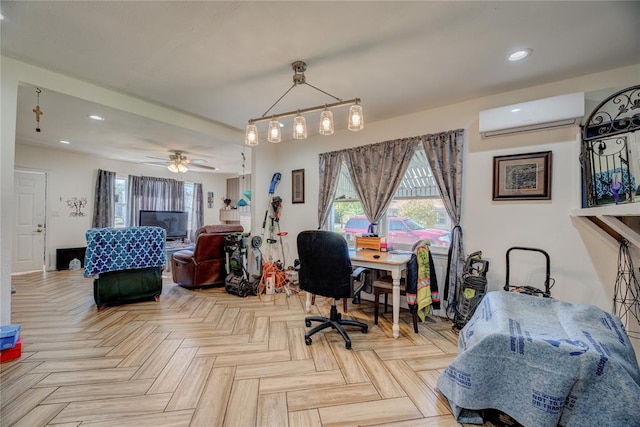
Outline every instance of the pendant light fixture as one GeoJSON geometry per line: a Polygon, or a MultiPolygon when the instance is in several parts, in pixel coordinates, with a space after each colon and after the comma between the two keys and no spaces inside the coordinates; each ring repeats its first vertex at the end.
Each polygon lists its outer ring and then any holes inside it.
{"type": "Polygon", "coordinates": [[[250,123],[247,127],[246,132],[245,140],[245,144],[251,146],[255,146],[259,144],[257,128],[255,125],[250,123]]]}
{"type": "Polygon", "coordinates": [[[293,130],[293,139],[304,139],[307,137],[307,133],[306,120],[299,112],[294,119],[293,130]]]}
{"type": "Polygon", "coordinates": [[[364,120],[363,118],[362,107],[357,103],[350,107],[349,116],[348,129],[352,131],[358,131],[364,129],[364,120]]]}
{"type": "Polygon", "coordinates": [[[308,65],[302,61],[294,61],[291,66],[294,72],[292,85],[261,117],[250,119],[246,128],[245,145],[254,146],[259,144],[258,130],[256,124],[265,121],[269,120],[267,139],[269,142],[276,143],[280,142],[282,138],[282,125],[277,119],[295,116],[293,124],[293,139],[307,139],[307,131],[306,120],[303,114],[322,110],[320,117],[319,134],[324,135],[332,135],[334,131],[334,122],[332,109],[350,105],[348,120],[348,129],[354,131],[362,130],[364,127],[363,112],[359,97],[345,101],[306,82],[305,72],[308,65]],[[304,84],[336,100],[337,102],[267,116],[274,107],[295,87],[304,84]]]}
{"type": "Polygon", "coordinates": [[[276,119],[272,119],[269,123],[268,138],[267,138],[269,142],[275,143],[279,143],[281,140],[281,129],[280,124],[276,119]]]}
{"type": "Polygon", "coordinates": [[[319,133],[322,135],[330,135],[334,133],[334,128],[333,113],[329,110],[325,107],[325,108],[321,114],[320,119],[319,133]]]}

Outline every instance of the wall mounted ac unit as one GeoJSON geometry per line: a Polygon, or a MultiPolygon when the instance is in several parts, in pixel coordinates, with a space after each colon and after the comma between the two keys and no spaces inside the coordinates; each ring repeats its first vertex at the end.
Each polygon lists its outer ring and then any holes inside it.
{"type": "Polygon", "coordinates": [[[540,130],[544,130],[573,125],[579,125],[585,114],[585,101],[584,92],[579,92],[505,106],[479,112],[479,129],[482,139],[492,137],[509,135],[540,130]]]}

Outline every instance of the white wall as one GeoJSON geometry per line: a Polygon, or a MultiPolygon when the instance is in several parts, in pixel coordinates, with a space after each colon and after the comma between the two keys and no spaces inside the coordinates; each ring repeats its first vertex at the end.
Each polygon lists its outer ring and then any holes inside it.
{"type": "Polygon", "coordinates": [[[11,251],[13,227],[13,212],[14,148],[14,143],[16,123],[17,95],[19,70],[7,65],[7,61],[0,57],[0,93],[1,97],[0,112],[0,239],[0,325],[9,324],[11,319],[11,276],[12,260],[11,251]]]}
{"type": "Polygon", "coordinates": [[[47,176],[46,209],[46,264],[48,271],[56,268],[56,249],[86,246],[85,233],[91,226],[94,209],[95,185],[98,169],[108,170],[124,175],[141,175],[177,179],[183,181],[202,183],[203,187],[203,194],[206,199],[206,192],[211,191],[220,196],[215,198],[213,208],[208,208],[205,199],[204,218],[205,224],[219,224],[218,212],[222,204],[220,198],[226,192],[226,175],[202,173],[190,171],[184,174],[174,174],[163,168],[89,156],[64,150],[53,150],[27,145],[17,144],[15,154],[15,169],[45,172],[47,176]],[[72,211],[65,202],[72,197],[85,197],[88,202],[84,217],[73,217],[68,214],[72,211]]]}
{"type": "MultiPolygon", "coordinates": [[[[571,210],[580,206],[580,172],[578,158],[579,147],[576,138],[578,127],[484,140],[480,140],[478,129],[478,114],[481,110],[568,93],[629,86],[637,83],[640,65],[605,72],[468,101],[462,103],[376,123],[366,123],[366,99],[363,99],[365,130],[356,133],[340,130],[330,137],[315,136],[302,141],[273,144],[261,143],[257,152],[275,151],[275,156],[253,155],[257,168],[265,171],[262,180],[268,180],[266,170],[282,172],[283,177],[277,192],[284,200],[280,227],[288,232],[287,266],[296,258],[295,237],[301,230],[317,228],[318,173],[318,153],[400,138],[439,132],[461,128],[465,129],[465,144],[463,182],[463,208],[462,223],[466,253],[483,250],[483,257],[490,261],[489,286],[491,290],[501,289],[505,281],[505,252],[511,246],[526,246],[540,248],[548,252],[551,259],[551,276],[557,281],[552,293],[554,297],[571,302],[590,303],[610,311],[617,268],[617,245],[574,223],[570,215],[571,210]],[[492,202],[492,156],[547,150],[553,151],[552,201],[492,202]],[[305,168],[305,204],[291,204],[291,170],[305,168]]],[[[511,282],[523,284],[527,280],[540,287],[542,282],[538,280],[544,272],[544,262],[532,257],[530,263],[535,272],[518,279],[518,271],[511,271],[511,282]]]]}

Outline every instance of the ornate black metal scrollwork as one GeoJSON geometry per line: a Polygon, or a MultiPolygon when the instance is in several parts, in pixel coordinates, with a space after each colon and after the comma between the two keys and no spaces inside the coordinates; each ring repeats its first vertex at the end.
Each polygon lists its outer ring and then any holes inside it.
{"type": "Polygon", "coordinates": [[[636,85],[615,93],[600,103],[586,119],[582,129],[582,151],[581,158],[588,206],[625,202],[631,202],[634,196],[640,196],[639,176],[634,176],[634,171],[630,169],[629,134],[640,129],[640,85],[636,85]]]}
{"type": "Polygon", "coordinates": [[[615,93],[600,103],[586,119],[582,134],[583,141],[587,141],[635,131],[640,129],[640,85],[635,85],[615,93]]]}

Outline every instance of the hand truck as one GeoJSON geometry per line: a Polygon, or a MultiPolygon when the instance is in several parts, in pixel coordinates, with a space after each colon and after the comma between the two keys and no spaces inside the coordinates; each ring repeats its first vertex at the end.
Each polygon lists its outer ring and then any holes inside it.
{"type": "Polygon", "coordinates": [[[506,253],[506,279],[504,287],[505,291],[519,292],[531,295],[549,298],[551,297],[551,288],[556,281],[550,277],[550,258],[547,252],[542,249],[516,246],[508,249],[506,253]],[[544,285],[544,290],[531,286],[526,286],[510,285],[510,253],[517,250],[537,252],[543,255],[546,261],[546,269],[544,285]]]}

